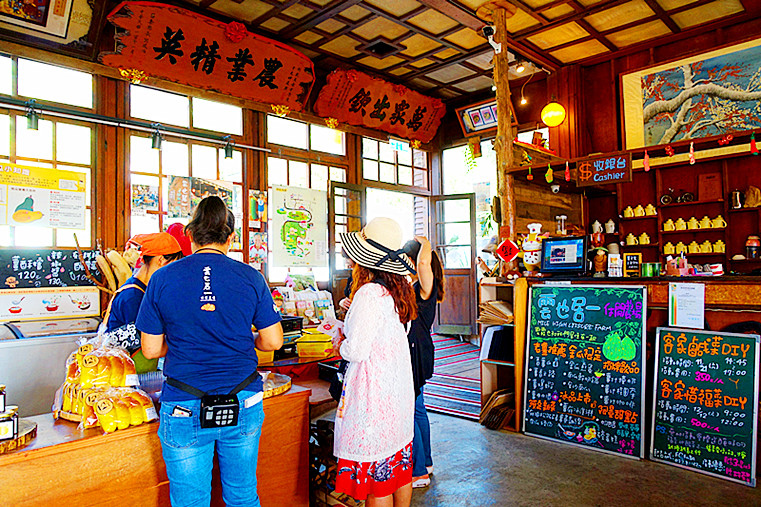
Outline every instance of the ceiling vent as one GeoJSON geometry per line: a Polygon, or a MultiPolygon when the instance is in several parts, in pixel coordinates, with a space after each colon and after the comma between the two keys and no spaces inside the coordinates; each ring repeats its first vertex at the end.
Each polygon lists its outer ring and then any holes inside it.
{"type": "Polygon", "coordinates": [[[387,40],[379,38],[366,44],[359,49],[365,53],[379,58],[383,58],[396,53],[403,49],[387,40]]]}

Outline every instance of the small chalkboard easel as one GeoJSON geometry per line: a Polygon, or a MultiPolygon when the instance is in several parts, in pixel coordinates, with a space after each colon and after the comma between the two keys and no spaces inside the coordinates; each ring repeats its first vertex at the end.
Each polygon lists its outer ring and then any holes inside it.
{"type": "Polygon", "coordinates": [[[623,253],[624,277],[639,277],[641,273],[641,267],[642,253],[623,253]]]}

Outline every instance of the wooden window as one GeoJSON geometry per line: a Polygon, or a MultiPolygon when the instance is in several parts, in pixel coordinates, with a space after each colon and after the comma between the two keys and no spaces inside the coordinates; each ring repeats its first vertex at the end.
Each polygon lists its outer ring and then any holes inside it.
{"type": "Polygon", "coordinates": [[[363,180],[368,184],[375,182],[388,185],[407,187],[414,189],[430,190],[429,183],[429,174],[428,153],[411,148],[407,151],[398,151],[393,149],[390,144],[367,138],[362,138],[362,164],[361,171],[363,180]]]}

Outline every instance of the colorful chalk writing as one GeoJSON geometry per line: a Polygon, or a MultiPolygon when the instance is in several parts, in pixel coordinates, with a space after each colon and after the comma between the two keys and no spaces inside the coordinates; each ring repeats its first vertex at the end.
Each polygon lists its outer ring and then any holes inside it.
{"type": "Polygon", "coordinates": [[[555,286],[538,285],[532,288],[527,348],[524,429],[526,433],[590,448],[632,457],[643,457],[644,450],[642,432],[644,360],[643,351],[645,304],[644,289],[640,286],[589,286],[585,285],[555,286]]]}
{"type": "MultiPolygon", "coordinates": [[[[94,285],[86,276],[85,269],[76,250],[29,249],[27,250],[5,250],[0,253],[0,289],[82,286],[94,285]]],[[[99,278],[99,273],[96,262],[97,251],[91,250],[82,251],[83,260],[94,277],[99,278]]]]}
{"type": "Polygon", "coordinates": [[[654,386],[653,431],[651,446],[652,459],[738,482],[755,487],[756,442],[758,393],[757,384],[759,353],[758,348],[759,336],[672,328],[658,328],[656,367],[654,386]]]}

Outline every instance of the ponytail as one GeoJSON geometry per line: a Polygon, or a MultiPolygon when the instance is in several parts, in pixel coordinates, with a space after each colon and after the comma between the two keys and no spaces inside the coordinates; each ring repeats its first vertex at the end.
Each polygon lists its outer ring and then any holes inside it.
{"type": "Polygon", "coordinates": [[[189,233],[192,237],[194,243],[199,246],[203,246],[211,244],[224,244],[233,233],[235,226],[235,218],[231,211],[229,211],[222,199],[217,196],[210,196],[203,199],[198,205],[195,210],[191,221],[186,226],[184,230],[186,234],[189,233]]]}

